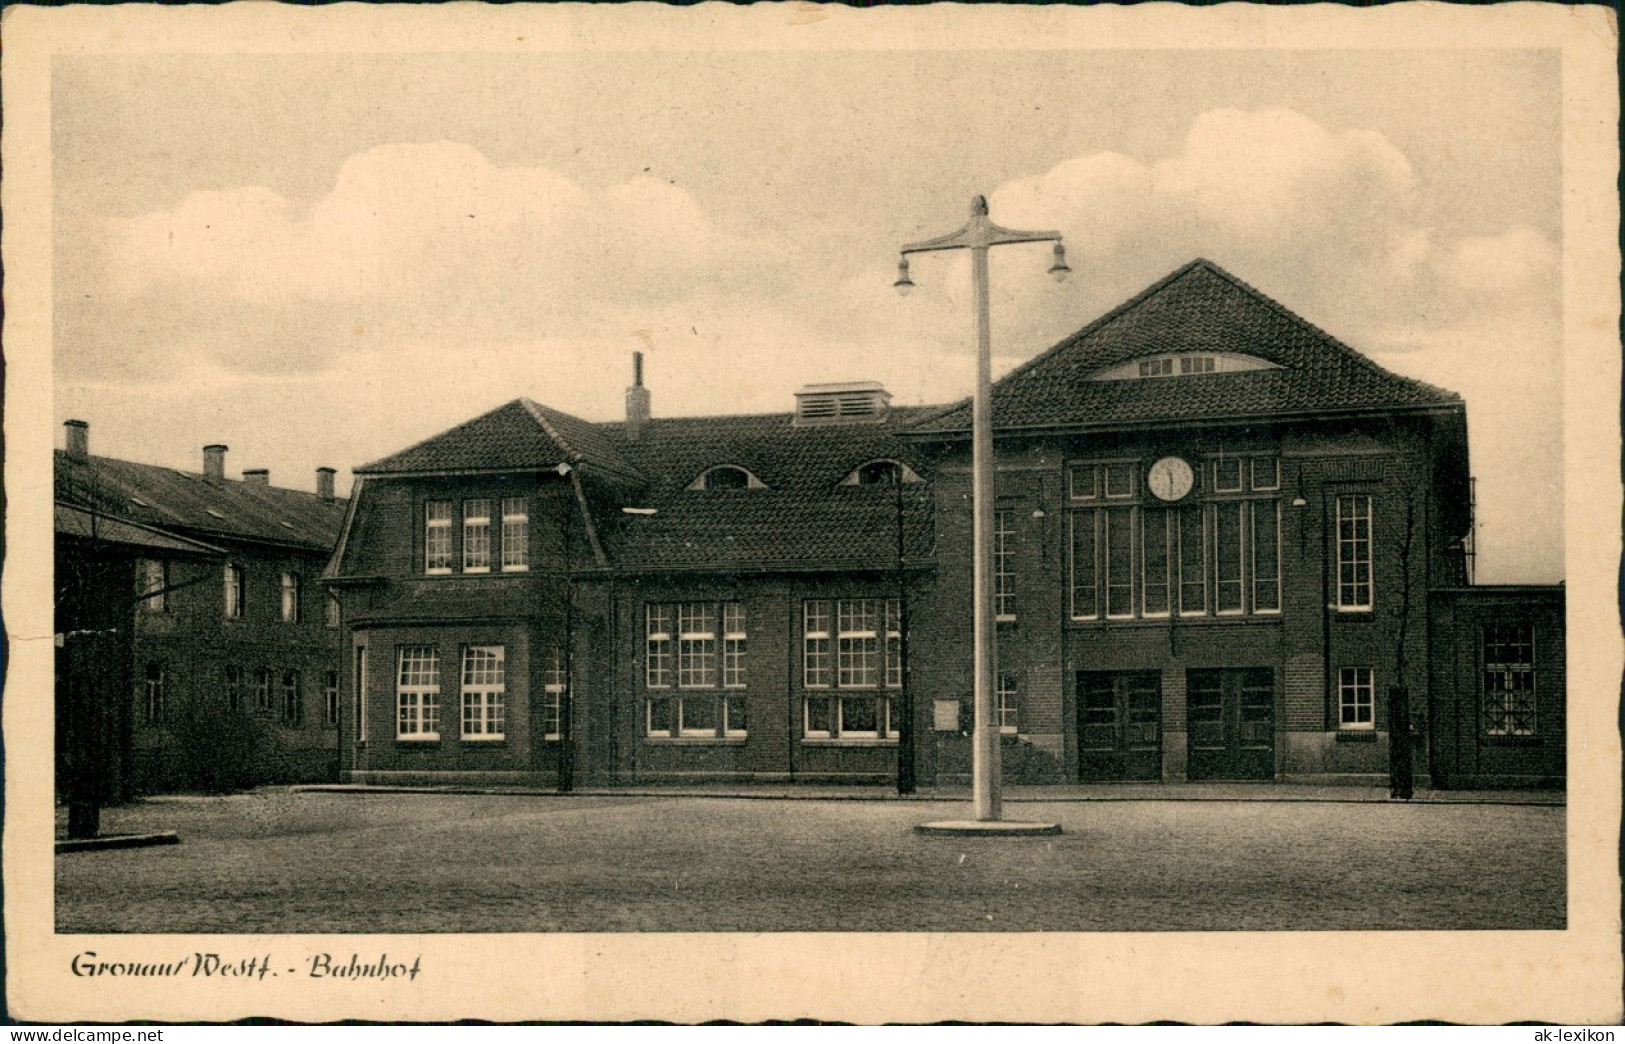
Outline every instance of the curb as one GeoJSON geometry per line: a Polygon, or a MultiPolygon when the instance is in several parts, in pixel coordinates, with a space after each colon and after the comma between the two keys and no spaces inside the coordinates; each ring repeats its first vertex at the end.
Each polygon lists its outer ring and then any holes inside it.
{"type": "Polygon", "coordinates": [[[178,834],[173,831],[144,834],[110,835],[77,839],[60,839],[55,842],[55,853],[63,853],[174,845],[181,843],[178,834]]]}

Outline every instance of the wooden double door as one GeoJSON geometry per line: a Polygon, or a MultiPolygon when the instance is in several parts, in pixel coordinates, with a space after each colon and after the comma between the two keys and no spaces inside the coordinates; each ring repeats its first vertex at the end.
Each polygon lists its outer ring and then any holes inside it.
{"type": "Polygon", "coordinates": [[[1187,671],[1187,777],[1192,780],[1246,780],[1273,779],[1275,775],[1275,696],[1273,671],[1269,668],[1244,668],[1240,669],[1194,669],[1187,671]]]}
{"type": "Polygon", "coordinates": [[[1078,671],[1076,677],[1079,743],[1079,773],[1081,781],[1160,780],[1162,776],[1161,711],[1162,692],[1160,671],[1078,671]]]}

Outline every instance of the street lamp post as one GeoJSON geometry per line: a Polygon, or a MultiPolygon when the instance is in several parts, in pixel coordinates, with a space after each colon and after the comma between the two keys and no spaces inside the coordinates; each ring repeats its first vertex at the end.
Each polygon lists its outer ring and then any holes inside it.
{"type": "Polygon", "coordinates": [[[973,198],[969,223],[950,235],[903,246],[895,288],[905,295],[914,285],[909,276],[908,254],[963,249],[971,252],[977,341],[977,371],[973,405],[972,452],[974,618],[974,691],[973,800],[976,822],[995,823],[1002,819],[1000,748],[1000,726],[994,688],[996,637],[993,566],[994,480],[991,414],[991,361],[988,252],[993,246],[1051,241],[1054,245],[1050,274],[1059,282],[1069,274],[1059,231],[1019,231],[1003,228],[991,222],[985,197],[973,198]]]}

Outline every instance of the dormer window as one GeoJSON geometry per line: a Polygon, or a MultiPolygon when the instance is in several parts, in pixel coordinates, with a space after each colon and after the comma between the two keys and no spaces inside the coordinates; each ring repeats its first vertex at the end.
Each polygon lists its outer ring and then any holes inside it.
{"type": "Polygon", "coordinates": [[[906,484],[923,482],[922,478],[908,466],[896,460],[878,459],[862,465],[847,475],[840,484],[862,486],[891,486],[900,482],[906,484]]]}
{"type": "Polygon", "coordinates": [[[1132,360],[1102,369],[1091,376],[1091,380],[1125,380],[1185,376],[1280,368],[1275,364],[1263,359],[1239,353],[1219,352],[1186,352],[1165,354],[1132,360]]]}
{"type": "Polygon", "coordinates": [[[746,469],[732,465],[720,465],[709,469],[696,478],[686,489],[693,491],[709,491],[755,489],[765,489],[767,485],[746,469]]]}
{"type": "Polygon", "coordinates": [[[890,397],[884,387],[875,381],[807,385],[796,392],[797,408],[794,424],[800,426],[873,422],[883,420],[887,413],[890,397]]]}

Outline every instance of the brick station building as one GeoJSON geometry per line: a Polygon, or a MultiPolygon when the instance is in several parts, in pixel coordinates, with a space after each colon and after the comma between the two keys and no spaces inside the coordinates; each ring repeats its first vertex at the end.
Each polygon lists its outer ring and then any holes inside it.
{"type": "MultiPolygon", "coordinates": [[[[1561,588],[1481,590],[1469,586],[1472,521],[1465,406],[1458,395],[1392,374],[1207,261],[1188,264],[995,384],[998,710],[1008,779],[1026,782],[1273,779],[1377,782],[1388,775],[1389,691],[1402,687],[1420,779],[1454,786],[1560,783],[1563,773],[1561,588]]],[[[356,781],[555,782],[562,769],[581,782],[889,780],[897,771],[900,743],[909,742],[922,784],[967,778],[971,691],[971,533],[968,404],[900,408],[874,383],[807,386],[788,412],[758,416],[653,418],[639,359],[623,422],[591,423],[521,398],[364,468],[325,580],[342,598],[347,709],[341,720],[342,767],[356,781]]]]}

